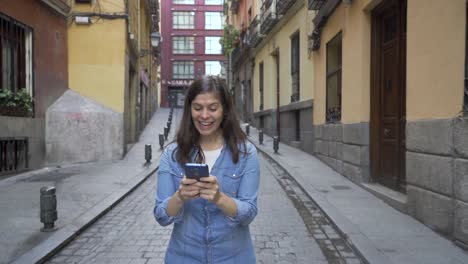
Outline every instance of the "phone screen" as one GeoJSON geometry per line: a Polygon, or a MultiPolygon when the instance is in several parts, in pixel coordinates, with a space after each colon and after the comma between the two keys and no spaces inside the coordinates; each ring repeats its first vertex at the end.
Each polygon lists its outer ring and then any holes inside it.
{"type": "Polygon", "coordinates": [[[195,179],[199,180],[202,177],[207,177],[209,176],[209,172],[208,165],[206,164],[190,163],[186,163],[185,166],[185,174],[187,178],[191,179],[195,179]]]}

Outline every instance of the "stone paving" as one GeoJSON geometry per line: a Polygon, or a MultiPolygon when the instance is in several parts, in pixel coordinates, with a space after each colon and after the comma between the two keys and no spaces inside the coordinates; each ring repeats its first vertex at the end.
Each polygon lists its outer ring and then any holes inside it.
{"type": "MultiPolygon", "coordinates": [[[[105,215],[97,221],[49,260],[45,263],[97,263],[101,264],[110,263],[140,263],[144,264],[163,263],[164,256],[170,235],[171,227],[161,227],[155,222],[152,212],[154,204],[154,195],[156,183],[156,178],[154,174],[144,183],[105,215]]],[[[274,263],[282,264],[293,263],[303,263],[320,264],[329,263],[323,254],[319,246],[309,232],[300,215],[286,193],[271,174],[276,170],[261,156],[261,179],[260,196],[258,202],[259,214],[251,226],[251,231],[257,255],[257,263],[267,264],[274,263]]]]}

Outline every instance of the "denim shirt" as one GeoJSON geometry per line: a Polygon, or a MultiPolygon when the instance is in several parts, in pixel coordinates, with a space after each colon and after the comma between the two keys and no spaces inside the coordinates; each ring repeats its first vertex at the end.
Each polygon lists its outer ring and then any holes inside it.
{"type": "Polygon", "coordinates": [[[259,165],[256,148],[250,142],[246,142],[246,150],[240,152],[238,163],[233,163],[231,153],[225,144],[211,171],[211,175],[216,176],[220,187],[220,191],[234,200],[238,210],[234,217],[227,216],[214,204],[202,198],[196,198],[185,202],[183,207],[175,217],[167,215],[167,207],[169,200],[179,187],[180,182],[184,175],[183,167],[172,156],[177,144],[170,144],[164,151],[161,158],[158,174],[156,201],[154,212],[155,218],[160,225],[166,226],[174,222],[174,226],[169,244],[166,252],[165,263],[175,263],[179,264],[186,263],[205,263],[228,264],[240,263],[255,264],[255,254],[249,230],[249,225],[257,214],[257,199],[259,184],[259,165]]]}

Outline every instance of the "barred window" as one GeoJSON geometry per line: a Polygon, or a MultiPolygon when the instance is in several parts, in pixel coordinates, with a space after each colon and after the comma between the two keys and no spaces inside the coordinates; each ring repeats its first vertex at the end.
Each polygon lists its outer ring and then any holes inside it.
{"type": "Polygon", "coordinates": [[[194,52],[194,37],[184,36],[176,36],[178,37],[173,37],[173,53],[176,54],[193,54],[194,52]]]}
{"type": "Polygon", "coordinates": [[[194,29],[195,12],[179,11],[175,11],[177,12],[173,12],[173,28],[176,29],[194,29]]]}
{"type": "Polygon", "coordinates": [[[300,48],[299,41],[299,33],[296,33],[291,39],[291,69],[292,89],[291,102],[295,102],[300,100],[300,53],[299,46],[300,48]]]}
{"type": "Polygon", "coordinates": [[[205,37],[205,53],[208,54],[222,54],[222,47],[220,43],[220,41],[221,37],[211,36],[207,37],[205,37]]]}
{"type": "Polygon", "coordinates": [[[341,108],[342,104],[341,99],[341,85],[342,63],[342,36],[341,31],[332,39],[327,43],[327,68],[326,75],[327,73],[326,86],[326,121],[332,123],[341,121],[341,108]]]}
{"type": "Polygon", "coordinates": [[[259,83],[260,101],[259,110],[264,110],[264,64],[262,61],[259,66],[259,83]]]}
{"type": "Polygon", "coordinates": [[[193,79],[194,77],[194,62],[190,61],[175,61],[173,64],[173,79],[193,79]]]}
{"type": "Polygon", "coordinates": [[[205,29],[216,29],[220,30],[223,29],[223,22],[222,16],[223,18],[223,13],[221,12],[205,12],[205,29]]]}
{"type": "Polygon", "coordinates": [[[13,19],[0,13],[0,68],[1,72],[0,77],[0,89],[8,89],[15,93],[24,87],[30,93],[32,93],[32,29],[13,19]]]}
{"type": "MultiPolygon", "coordinates": [[[[468,114],[468,19],[466,19],[466,24],[465,43],[465,71],[464,90],[464,101],[463,110],[465,114],[468,114]]],[[[465,11],[468,18],[468,2],[466,5],[466,11],[465,11]]]]}

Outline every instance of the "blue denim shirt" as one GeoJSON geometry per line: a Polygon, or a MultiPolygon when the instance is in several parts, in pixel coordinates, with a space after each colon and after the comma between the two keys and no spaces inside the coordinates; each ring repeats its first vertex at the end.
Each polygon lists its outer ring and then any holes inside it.
{"type": "Polygon", "coordinates": [[[165,262],[170,264],[175,263],[179,264],[186,263],[205,263],[228,264],[240,263],[255,264],[255,254],[249,230],[249,225],[257,215],[257,199],[259,184],[259,165],[256,148],[250,142],[246,142],[246,151],[241,152],[237,163],[233,163],[231,153],[225,144],[210,173],[217,177],[221,191],[233,199],[237,207],[237,214],[233,217],[227,216],[214,204],[202,198],[186,201],[178,215],[174,217],[169,216],[166,209],[170,198],[178,188],[184,173],[183,167],[172,156],[177,144],[170,144],[163,152],[159,166],[156,199],[156,205],[154,209],[155,218],[160,225],[165,226],[175,223],[166,253],[165,262]]]}

